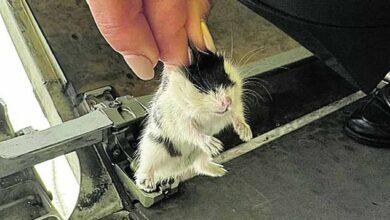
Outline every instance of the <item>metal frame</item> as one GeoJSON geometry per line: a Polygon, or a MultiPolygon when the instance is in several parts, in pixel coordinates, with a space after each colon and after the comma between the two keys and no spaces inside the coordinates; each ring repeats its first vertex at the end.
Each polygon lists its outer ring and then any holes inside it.
{"type": "Polygon", "coordinates": [[[64,154],[72,152],[78,149],[102,142],[107,129],[111,127],[113,123],[102,111],[95,111],[91,113],[74,120],[69,121],[42,131],[38,131],[10,139],[6,141],[0,142],[0,178],[4,177],[37,164],[64,154]]]}
{"type": "MultiPolygon", "coordinates": [[[[0,218],[15,219],[19,219],[23,216],[36,216],[38,220],[51,219],[56,219],[60,220],[62,219],[58,212],[51,203],[51,194],[48,193],[41,180],[34,170],[30,166],[26,168],[21,168],[11,175],[3,176],[0,180],[0,205],[0,218]],[[15,210],[19,210],[16,213],[15,210]]],[[[24,129],[15,133],[9,120],[5,103],[0,98],[0,141],[5,141],[8,139],[15,140],[11,138],[17,135],[23,135],[30,130],[28,129],[24,129]]],[[[1,165],[0,170],[2,172],[10,169],[1,165]]],[[[14,166],[8,164],[12,170],[14,166]]],[[[0,164],[5,161],[2,159],[0,164]]]]}
{"type": "MultiPolygon", "coordinates": [[[[9,32],[30,80],[38,100],[51,126],[59,124],[77,117],[72,107],[71,101],[64,92],[66,80],[48,45],[33,16],[25,0],[5,0],[0,2],[0,11],[9,32]]],[[[107,216],[107,213],[114,213],[122,210],[124,206],[130,204],[123,204],[120,196],[114,185],[110,176],[101,159],[94,148],[85,148],[74,153],[66,155],[75,176],[79,180],[80,188],[80,192],[78,203],[70,219],[98,219],[107,216]],[[92,197],[98,193],[98,197],[92,197]]]]}

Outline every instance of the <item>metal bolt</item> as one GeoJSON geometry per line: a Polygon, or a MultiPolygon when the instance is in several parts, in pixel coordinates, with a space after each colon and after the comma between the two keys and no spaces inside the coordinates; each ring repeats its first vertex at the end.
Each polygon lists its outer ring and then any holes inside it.
{"type": "Polygon", "coordinates": [[[113,156],[118,157],[120,155],[121,151],[119,149],[115,149],[113,152],[113,156]]]}
{"type": "Polygon", "coordinates": [[[86,100],[88,105],[92,107],[93,106],[97,104],[97,102],[96,101],[92,99],[87,99],[89,100],[86,100]]]}
{"type": "Polygon", "coordinates": [[[103,95],[104,99],[107,101],[113,101],[114,99],[112,95],[108,93],[107,93],[103,95]]]}
{"type": "Polygon", "coordinates": [[[110,102],[108,106],[112,108],[117,107],[118,107],[122,104],[121,101],[117,100],[113,100],[115,101],[110,102]]]}

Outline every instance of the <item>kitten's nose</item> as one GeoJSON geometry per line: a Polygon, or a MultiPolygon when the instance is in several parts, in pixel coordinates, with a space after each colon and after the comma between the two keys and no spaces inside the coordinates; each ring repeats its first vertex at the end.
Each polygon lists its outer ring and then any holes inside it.
{"type": "Polygon", "coordinates": [[[232,101],[233,100],[229,97],[227,97],[222,101],[222,105],[227,108],[231,105],[232,101]]]}

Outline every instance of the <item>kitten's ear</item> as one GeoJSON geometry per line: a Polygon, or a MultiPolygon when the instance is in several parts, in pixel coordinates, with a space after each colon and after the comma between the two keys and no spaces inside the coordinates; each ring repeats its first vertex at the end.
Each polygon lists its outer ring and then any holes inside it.
{"type": "Polygon", "coordinates": [[[189,53],[190,65],[193,64],[199,63],[198,62],[199,52],[196,48],[192,42],[190,42],[188,43],[189,47],[189,53]]]}
{"type": "Polygon", "coordinates": [[[191,41],[189,43],[189,49],[190,63],[193,64],[197,64],[203,60],[203,59],[211,54],[212,54],[212,52],[207,50],[208,51],[199,51],[191,41]]]}

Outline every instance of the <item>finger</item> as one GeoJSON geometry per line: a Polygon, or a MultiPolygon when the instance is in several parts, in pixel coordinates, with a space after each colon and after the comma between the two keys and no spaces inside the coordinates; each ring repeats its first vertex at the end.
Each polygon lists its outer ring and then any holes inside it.
{"type": "Polygon", "coordinates": [[[185,26],[187,18],[187,0],[161,0],[157,1],[153,0],[144,0],[145,8],[144,6],[145,12],[159,49],[160,58],[165,64],[172,65],[186,65],[189,63],[188,48],[188,38],[185,26]]]}
{"type": "Polygon", "coordinates": [[[147,21],[142,12],[142,0],[89,0],[88,3],[96,23],[100,31],[112,48],[124,56],[124,58],[133,71],[142,79],[151,79],[154,75],[153,67],[157,64],[159,56],[157,46],[147,21]]]}
{"type": "Polygon", "coordinates": [[[193,1],[188,1],[188,17],[186,25],[187,33],[191,41],[197,49],[204,51],[209,50],[215,53],[216,49],[213,40],[205,22],[204,22],[206,14],[207,14],[210,8],[210,4],[208,0],[195,0],[193,1]]]}
{"type": "Polygon", "coordinates": [[[216,52],[216,48],[211,34],[205,22],[202,21],[201,24],[201,29],[203,34],[203,38],[207,49],[210,51],[215,53],[216,52]]]}
{"type": "Polygon", "coordinates": [[[202,51],[206,51],[206,46],[203,38],[203,34],[201,28],[201,20],[203,15],[199,4],[197,1],[188,1],[188,5],[187,7],[188,13],[188,17],[186,25],[187,33],[189,38],[194,45],[197,49],[202,51]]]}

